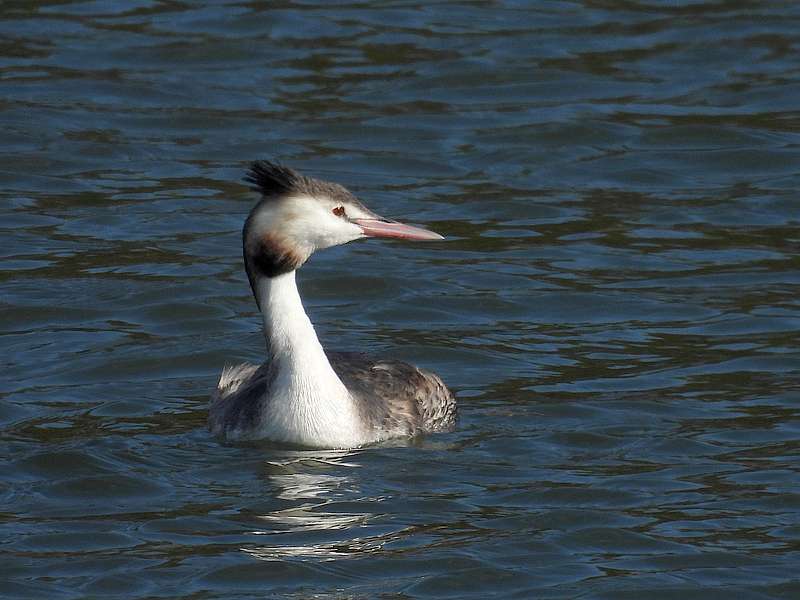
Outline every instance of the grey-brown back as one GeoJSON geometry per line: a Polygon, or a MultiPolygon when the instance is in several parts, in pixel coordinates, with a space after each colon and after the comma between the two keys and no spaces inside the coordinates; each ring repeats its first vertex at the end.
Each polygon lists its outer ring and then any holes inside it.
{"type": "MultiPolygon", "coordinates": [[[[400,361],[375,360],[361,353],[326,352],[331,365],[357,404],[359,414],[367,429],[374,433],[373,440],[377,440],[400,436],[412,436],[420,433],[448,431],[455,427],[457,416],[456,398],[437,375],[400,361]]],[[[259,366],[246,363],[225,370],[213,395],[209,413],[209,427],[214,434],[232,435],[257,429],[274,392],[273,386],[277,376],[277,364],[269,360],[259,366]]]]}
{"type": "Polygon", "coordinates": [[[375,360],[361,353],[339,352],[327,352],[328,358],[334,370],[355,399],[362,417],[369,427],[375,430],[386,430],[395,435],[413,435],[426,432],[449,431],[455,427],[457,416],[457,409],[455,397],[438,376],[401,361],[375,360]]]}

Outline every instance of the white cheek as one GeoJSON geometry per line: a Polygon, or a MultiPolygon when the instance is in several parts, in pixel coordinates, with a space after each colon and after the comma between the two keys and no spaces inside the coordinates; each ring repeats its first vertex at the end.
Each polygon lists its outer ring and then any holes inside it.
{"type": "Polygon", "coordinates": [[[364,237],[364,235],[360,227],[339,217],[335,217],[337,221],[329,222],[329,226],[318,230],[315,245],[317,249],[320,249],[342,244],[364,237]]]}
{"type": "Polygon", "coordinates": [[[314,251],[349,242],[364,236],[360,227],[334,214],[328,208],[316,200],[305,197],[300,197],[295,200],[293,204],[289,205],[282,216],[283,230],[291,240],[309,254],[314,251]]]}

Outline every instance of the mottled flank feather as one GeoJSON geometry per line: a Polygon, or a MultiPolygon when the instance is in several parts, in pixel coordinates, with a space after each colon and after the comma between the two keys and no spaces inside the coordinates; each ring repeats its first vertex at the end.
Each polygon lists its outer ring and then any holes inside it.
{"type": "Polygon", "coordinates": [[[209,410],[209,428],[216,436],[223,433],[229,434],[249,429],[260,420],[263,408],[265,395],[269,389],[272,378],[268,363],[258,366],[251,363],[243,363],[238,365],[225,367],[220,377],[217,387],[212,394],[209,410]]]}
{"type": "Polygon", "coordinates": [[[457,412],[455,397],[437,375],[404,362],[397,361],[375,360],[362,353],[327,352],[332,367],[356,401],[364,421],[373,429],[390,432],[394,435],[411,435],[452,430],[456,424],[457,412]]]}
{"type": "Polygon", "coordinates": [[[215,400],[227,397],[236,392],[244,382],[252,378],[253,374],[258,370],[258,366],[251,363],[244,363],[237,365],[225,366],[220,376],[217,388],[211,400],[215,400]]]}

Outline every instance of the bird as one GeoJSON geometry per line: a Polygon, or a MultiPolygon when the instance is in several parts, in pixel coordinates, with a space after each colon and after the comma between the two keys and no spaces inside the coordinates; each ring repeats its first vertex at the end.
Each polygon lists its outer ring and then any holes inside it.
{"type": "Polygon", "coordinates": [[[262,316],[268,356],[262,365],[247,363],[223,367],[216,389],[212,392],[208,422],[211,433],[227,442],[262,440],[295,446],[343,449],[355,448],[395,438],[408,438],[427,433],[453,430],[457,419],[456,398],[438,375],[404,362],[375,358],[359,352],[325,351],[303,306],[296,282],[296,273],[315,251],[366,238],[389,238],[424,241],[445,239],[432,231],[390,220],[371,211],[342,185],[306,176],[277,162],[258,160],[252,163],[244,179],[261,196],[245,221],[242,234],[244,266],[256,304],[262,316]]]}

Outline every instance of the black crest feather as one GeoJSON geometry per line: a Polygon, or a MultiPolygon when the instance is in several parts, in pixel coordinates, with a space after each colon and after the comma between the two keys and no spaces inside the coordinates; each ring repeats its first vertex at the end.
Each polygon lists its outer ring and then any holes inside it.
{"type": "Polygon", "coordinates": [[[295,191],[303,185],[305,181],[304,177],[292,169],[266,160],[259,160],[252,163],[250,169],[244,178],[246,182],[253,184],[251,189],[260,193],[266,197],[274,197],[295,191]]]}
{"type": "Polygon", "coordinates": [[[347,189],[336,183],[320,180],[305,176],[291,168],[265,160],[259,160],[252,163],[243,180],[251,184],[251,189],[261,193],[263,200],[272,200],[290,195],[307,195],[318,198],[328,198],[335,202],[348,203],[360,206],[363,210],[367,210],[347,189]]]}

